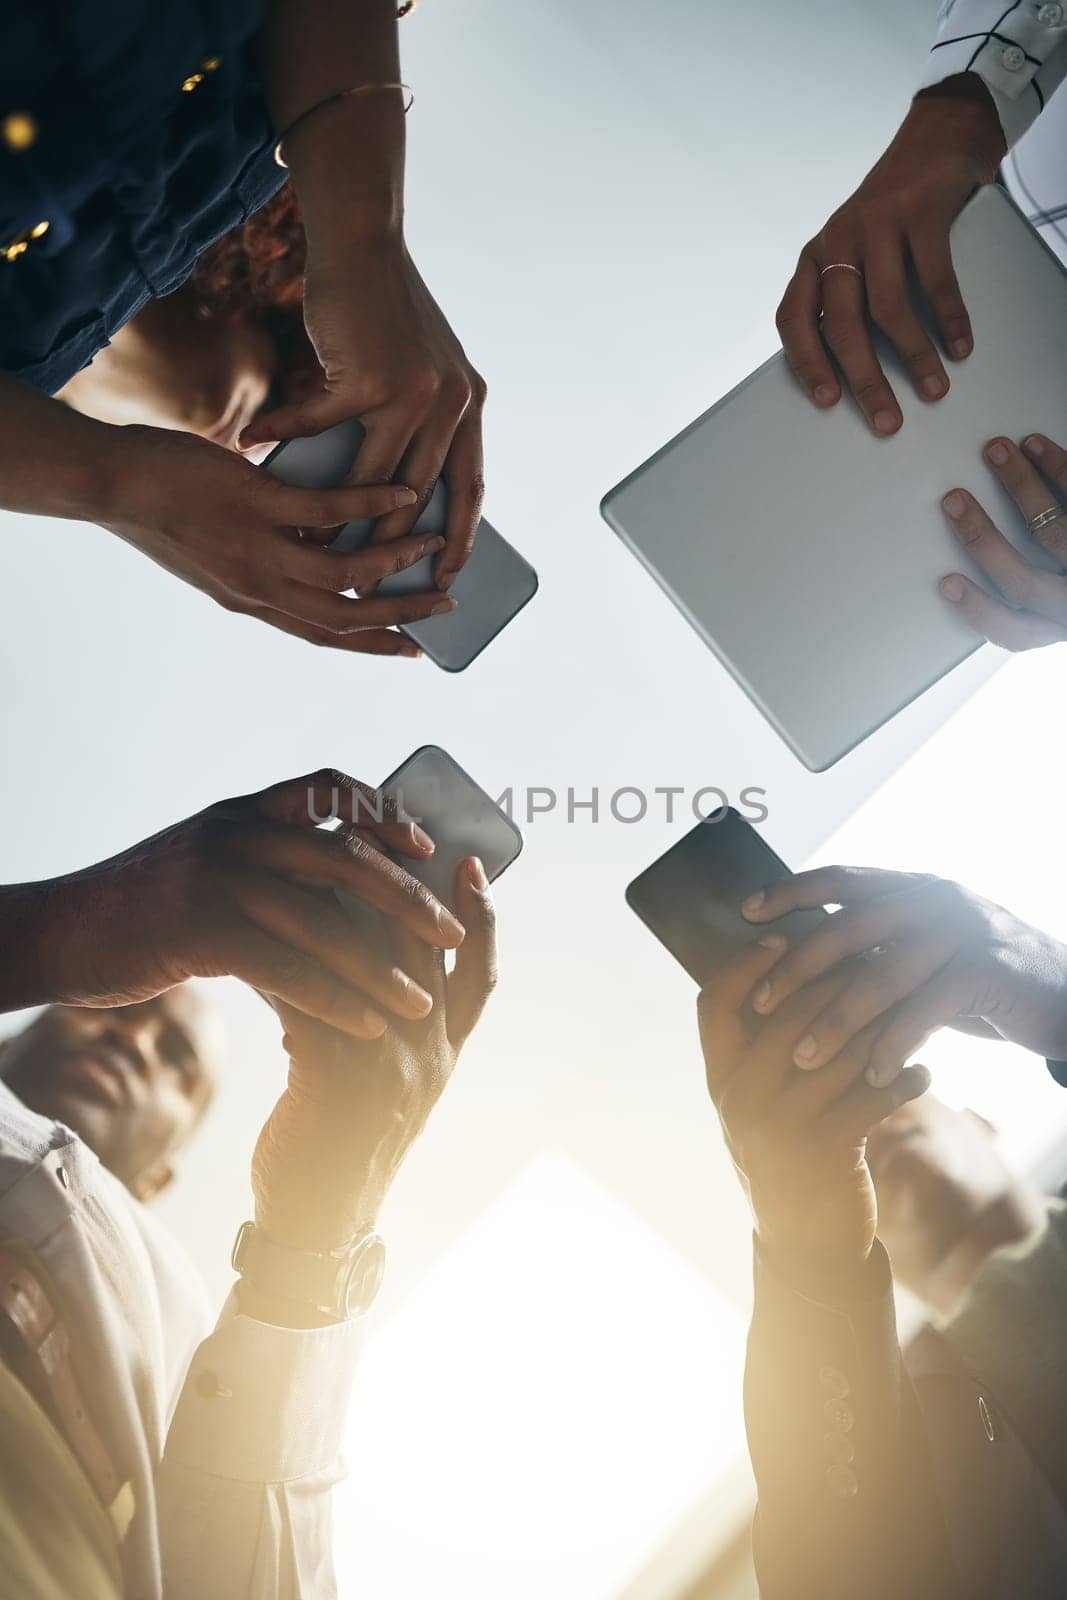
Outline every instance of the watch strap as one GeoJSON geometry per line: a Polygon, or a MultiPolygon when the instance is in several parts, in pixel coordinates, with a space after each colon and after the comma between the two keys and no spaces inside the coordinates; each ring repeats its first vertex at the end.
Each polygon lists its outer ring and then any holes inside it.
{"type": "Polygon", "coordinates": [[[264,1294],[339,1318],[348,1318],[365,1313],[376,1296],[384,1268],[384,1246],[379,1236],[371,1232],[339,1250],[321,1253],[307,1252],[278,1244],[252,1222],[245,1222],[239,1230],[232,1254],[232,1266],[249,1284],[264,1294]]]}

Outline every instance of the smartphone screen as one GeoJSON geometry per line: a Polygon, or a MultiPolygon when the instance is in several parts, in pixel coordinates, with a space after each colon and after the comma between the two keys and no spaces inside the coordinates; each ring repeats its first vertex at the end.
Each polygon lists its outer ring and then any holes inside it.
{"type": "MultiPolygon", "coordinates": [[[[695,826],[687,835],[630,883],[625,894],[628,905],[700,986],[708,982],[720,965],[742,945],[757,939],[767,926],[748,923],[739,910],[743,900],[772,881],[791,873],[751,824],[730,808],[695,826]]],[[[828,915],[821,909],[793,912],[775,921],[773,928],[792,940],[815,929],[828,915]]]]}
{"type": "MultiPolygon", "coordinates": [[[[479,525],[472,554],[448,591],[458,601],[456,611],[410,624],[400,630],[420,645],[435,664],[448,671],[461,671],[471,663],[537,592],[538,580],[534,569],[484,518],[479,525]]],[[[284,442],[273,451],[263,465],[285,483],[311,488],[334,488],[344,482],[366,434],[358,419],[348,419],[316,436],[284,442]]],[[[387,596],[432,590],[434,557],[430,556],[380,582],[378,593],[387,596]]],[[[446,525],[447,491],[441,480],[415,525],[415,531],[443,534],[446,525]]],[[[343,554],[361,550],[371,540],[375,519],[359,519],[346,524],[330,548],[343,554]]]]}

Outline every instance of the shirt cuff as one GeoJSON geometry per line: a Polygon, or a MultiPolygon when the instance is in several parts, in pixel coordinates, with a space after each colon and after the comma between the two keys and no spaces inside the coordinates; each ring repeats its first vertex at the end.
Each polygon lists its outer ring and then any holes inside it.
{"type": "Polygon", "coordinates": [[[239,1312],[231,1293],[215,1331],[196,1349],[168,1435],[165,1455],[169,1462],[221,1478],[251,1483],[278,1483],[329,1471],[339,1456],[354,1368],[362,1339],[362,1321],[349,1321],[313,1329],[291,1329],[259,1322],[239,1312]]]}
{"type": "Polygon", "coordinates": [[[1026,0],[1005,12],[1002,5],[981,0],[962,0],[942,9],[943,20],[919,87],[927,88],[959,73],[974,72],[987,84],[996,106],[1008,146],[1012,147],[1034,122],[1063,74],[1058,67],[1046,74],[1043,70],[1054,54],[1060,57],[1067,51],[1067,5],[1059,0],[1026,0]]]}

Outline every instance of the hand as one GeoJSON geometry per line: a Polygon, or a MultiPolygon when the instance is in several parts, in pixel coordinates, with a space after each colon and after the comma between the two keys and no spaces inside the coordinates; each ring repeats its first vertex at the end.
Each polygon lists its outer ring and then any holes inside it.
{"type": "Polygon", "coordinates": [[[434,1005],[426,1018],[393,1024],[379,1040],[358,1042],[276,1000],[290,1062],[288,1085],[260,1135],[251,1164],[257,1223],[276,1243],[317,1253],[341,1246],[373,1226],[392,1179],[448,1081],[459,1054],[496,982],[496,957],[493,906],[485,874],[479,861],[469,858],[457,871],[456,903],[468,932],[446,977],[443,953],[420,941],[401,923],[390,924],[393,959],[415,975],[434,1005]]]}
{"type": "Polygon", "coordinates": [[[1011,1041],[1055,1060],[1067,1053],[1067,947],[955,883],[924,875],[837,866],[805,872],[773,884],[742,905],[747,920],[763,925],[792,909],[835,905],[843,908],[784,955],[773,971],[764,975],[751,1001],[761,1016],[777,1015],[786,1000],[828,974],[842,973],[842,980],[827,1004],[814,1010],[792,1041],[794,1064],[805,1069],[822,1068],[873,1024],[868,1080],[881,1087],[890,1082],[910,1055],[940,1026],[1011,1041]]]}
{"type": "Polygon", "coordinates": [[[903,423],[899,405],[878,360],[867,322],[867,312],[895,346],[921,399],[935,401],[947,394],[950,382],[937,349],[927,334],[912,303],[907,275],[910,262],[934,315],[944,349],[953,360],[964,359],[973,350],[973,333],[951,259],[949,228],[975,187],[992,180],[1007,148],[993,99],[979,77],[965,73],[916,98],[893,142],[860,186],[803,250],[776,317],[787,359],[805,392],[818,406],[831,407],[841,398],[841,386],[829,356],[834,356],[872,431],[882,436],[894,433],[903,423]],[[822,268],[846,262],[859,272],[836,270],[821,276],[822,268]]]}
{"type": "MultiPolygon", "coordinates": [[[[1067,640],[1067,577],[1033,566],[1000,532],[979,504],[965,489],[956,488],[945,497],[943,505],[953,531],[969,557],[989,579],[994,591],[993,597],[966,575],[952,572],[940,582],[939,591],[980,635],[1006,649],[1017,652],[1067,640]]],[[[1027,523],[1041,512],[1062,506],[1067,499],[1067,451],[1044,436],[1036,433],[1023,441],[1021,450],[1005,437],[991,440],[983,456],[1015,500],[1027,523]]],[[[1057,518],[1032,535],[1061,568],[1067,570],[1067,512],[1061,510],[1057,518]]]]}
{"type": "Polygon", "coordinates": [[[96,519],[172,573],[206,593],[225,609],[250,615],[310,642],[356,652],[416,656],[420,648],[391,629],[453,606],[437,592],[389,598],[351,598],[342,591],[365,586],[415,563],[429,550],[441,547],[425,535],[410,536],[389,546],[349,555],[334,554],[300,538],[302,530],[312,539],[332,538],[337,525],[415,503],[413,491],[390,484],[322,491],[286,486],[264,470],[205,440],[168,430],[134,426],[114,430],[113,500],[96,519]]]}
{"type": "Polygon", "coordinates": [[[995,1249],[1021,1242],[1042,1225],[1044,1211],[1038,1193],[1009,1167],[998,1148],[995,1131],[986,1119],[968,1109],[956,1110],[929,1094],[901,1109],[875,1129],[868,1141],[867,1158],[877,1197],[880,1237],[890,1253],[895,1277],[934,1310],[948,1316],[965,1291],[985,1258],[995,1249]]]}
{"type": "Polygon", "coordinates": [[[46,998],[75,1004],[112,1006],[148,999],[190,978],[234,974],[271,996],[359,1038],[382,1035],[390,1017],[423,1018],[432,1006],[432,995],[377,942],[360,935],[334,891],[344,890],[408,931],[407,950],[460,944],[464,927],[424,886],[381,852],[389,850],[417,859],[432,854],[432,841],[373,791],[340,773],[325,770],[236,800],[220,802],[113,858],[53,886],[53,935],[41,938],[52,982],[46,998]],[[336,832],[316,827],[313,819],[331,814],[345,818],[336,832]]]}
{"type": "Polygon", "coordinates": [[[888,1088],[873,1088],[863,1080],[872,1038],[861,1035],[821,1074],[800,1074],[791,1061],[792,1043],[842,987],[843,977],[825,978],[794,996],[772,1019],[760,1020],[747,1004],[749,994],[780,958],[783,940],[774,934],[743,948],[720,972],[699,998],[699,1022],[709,1090],[719,1114],[728,1150],[750,1201],[759,1240],[770,1253],[796,1270],[818,1275],[856,1270],[869,1257],[877,1226],[875,1193],[865,1158],[865,1138],[878,1123],[929,1086],[929,1075],[925,1067],[910,1067],[888,1088]]]}
{"type": "Polygon", "coordinates": [[[358,416],[367,432],[349,481],[354,484],[386,483],[397,477],[416,488],[417,500],[381,519],[374,532],[375,542],[407,536],[442,475],[448,489],[447,526],[439,530],[446,540],[435,567],[435,582],[445,589],[465,563],[473,545],[483,494],[482,411],[486,389],[416,269],[401,236],[361,237],[351,246],[342,240],[316,241],[309,230],[304,309],[306,328],[323,370],[325,389],[303,402],[264,413],[240,435],[241,449],[270,440],[315,434],[344,419],[358,416]]]}

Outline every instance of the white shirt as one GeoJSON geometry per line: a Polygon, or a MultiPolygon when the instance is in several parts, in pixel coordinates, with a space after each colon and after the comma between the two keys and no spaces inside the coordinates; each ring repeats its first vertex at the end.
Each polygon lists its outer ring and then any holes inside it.
{"type": "Polygon", "coordinates": [[[1067,4],[1057,0],[949,0],[941,6],[938,30],[921,83],[924,88],[960,72],[973,71],[984,80],[994,99],[1010,151],[1002,175],[1013,198],[1053,249],[1067,262],[1067,92],[1055,93],[1067,75],[1067,4]]]}
{"type": "Polygon", "coordinates": [[[68,1128],[32,1113],[0,1082],[0,1236],[24,1242],[37,1256],[63,1302],[83,1393],[120,1476],[132,1484],[137,1510],[122,1547],[127,1591],[132,1600],[319,1600],[335,1595],[329,1489],[339,1476],[339,1447],[359,1339],[357,1323],[303,1331],[268,1326],[238,1313],[229,1301],[213,1333],[200,1279],[182,1250],[68,1128]]]}

